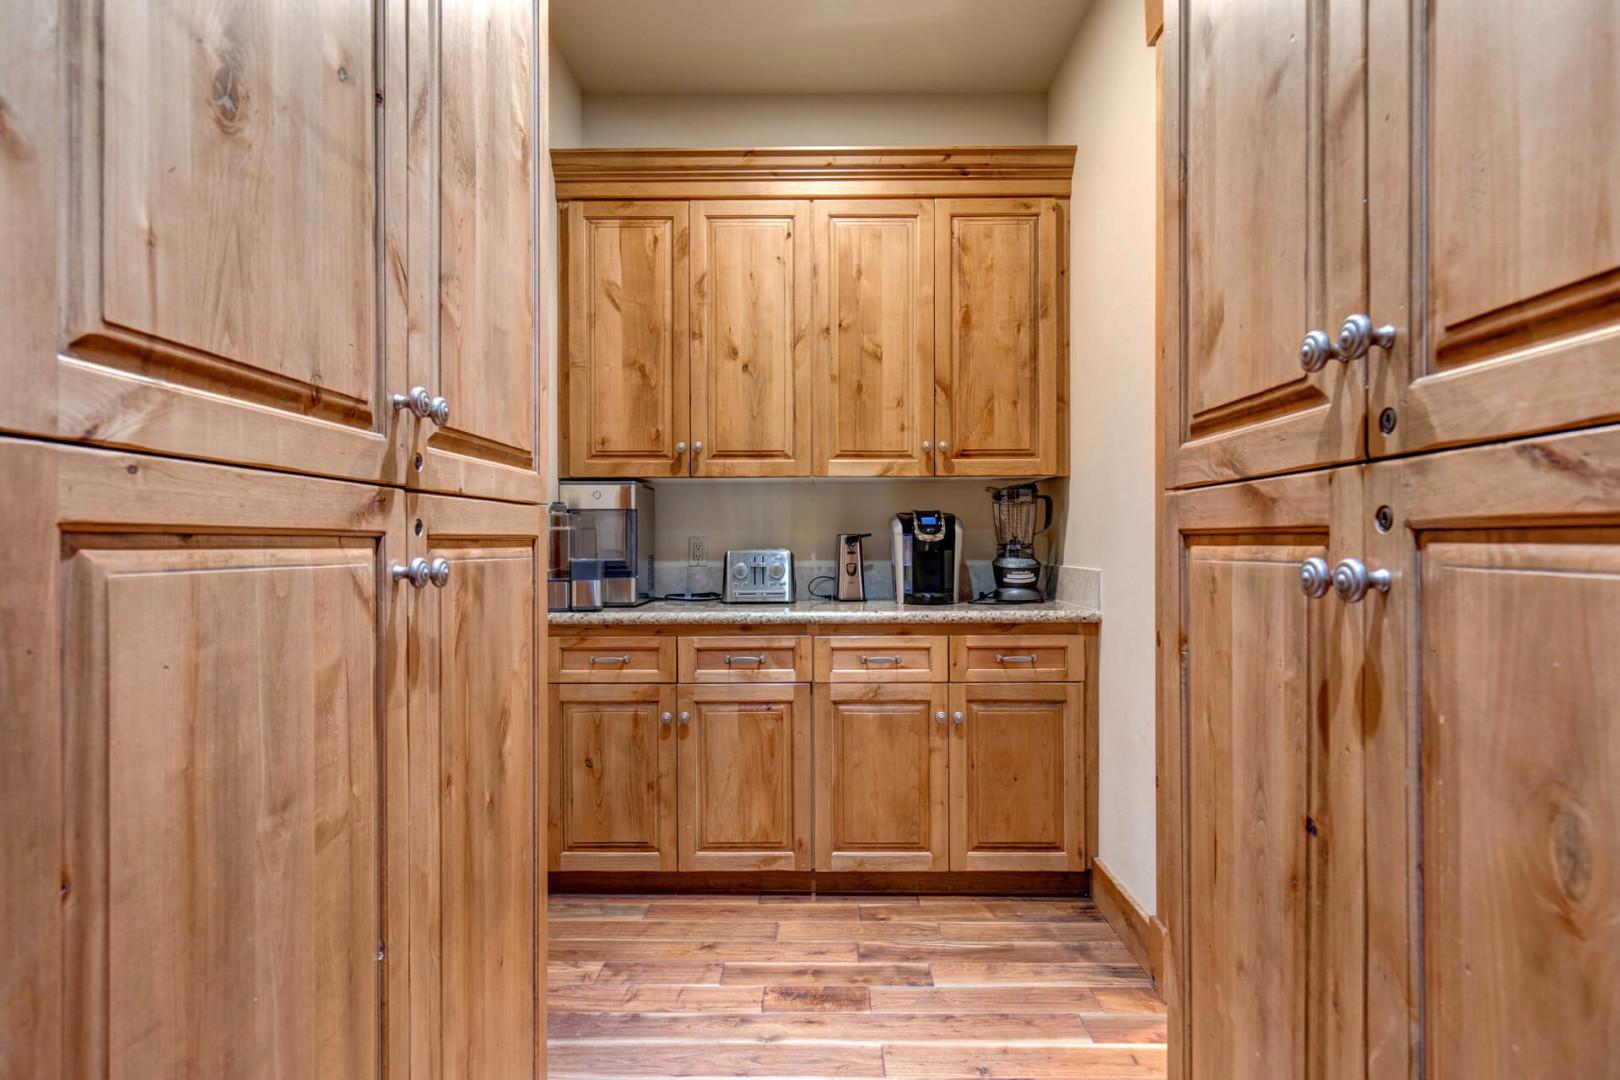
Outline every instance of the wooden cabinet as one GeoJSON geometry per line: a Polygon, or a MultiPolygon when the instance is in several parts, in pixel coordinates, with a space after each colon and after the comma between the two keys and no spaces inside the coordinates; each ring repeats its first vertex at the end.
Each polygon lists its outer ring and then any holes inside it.
{"type": "Polygon", "coordinates": [[[934,472],[934,202],[923,200],[819,200],[812,202],[816,378],[815,474],[830,476],[928,476],[934,472]]]}
{"type": "Polygon", "coordinates": [[[397,276],[396,260],[408,258],[410,382],[444,398],[449,408],[448,421],[419,420],[404,412],[400,416],[411,432],[409,479],[413,486],[529,502],[542,502],[540,394],[535,147],[545,136],[536,108],[537,49],[534,4],[517,0],[483,3],[412,4],[408,40],[390,43],[389,49],[410,50],[407,131],[405,95],[400,96],[398,127],[388,137],[403,139],[409,177],[408,210],[412,231],[407,255],[392,250],[385,265],[397,276]]]}
{"type": "Polygon", "coordinates": [[[1613,1073],[1609,1033],[1620,1026],[1620,1000],[1611,977],[1620,935],[1613,913],[1620,840],[1611,825],[1620,817],[1620,673],[1613,662],[1620,624],[1620,490],[1612,480],[1620,457],[1620,428],[1611,427],[1371,466],[1366,503],[1394,508],[1390,531],[1367,530],[1365,563],[1393,575],[1389,592],[1365,597],[1368,857],[1368,1070],[1382,1076],[1503,1078],[1525,1073],[1593,1079],[1613,1073]]]}
{"type": "Polygon", "coordinates": [[[1404,0],[1376,0],[1368,5],[1366,64],[1371,130],[1368,142],[1371,307],[1363,310],[1397,330],[1392,350],[1375,350],[1369,374],[1370,448],[1375,457],[1607,421],[1620,416],[1620,213],[1614,198],[1620,143],[1586,134],[1611,125],[1617,98],[1607,77],[1617,38],[1609,5],[1454,5],[1437,8],[1404,0]],[[1392,429],[1377,422],[1390,409],[1392,429]]]}
{"type": "Polygon", "coordinates": [[[558,150],[552,160],[569,223],[561,284],[568,320],[565,476],[969,476],[1062,475],[1067,471],[1066,232],[1063,223],[1073,164],[1073,148],[975,151],[959,149],[867,151],[558,150]]]}
{"type": "Polygon", "coordinates": [[[691,473],[696,476],[806,476],[811,470],[810,214],[808,201],[754,200],[742,202],[697,202],[691,206],[691,473]]]}
{"type": "Polygon", "coordinates": [[[539,874],[545,860],[540,841],[537,795],[544,762],[539,735],[539,705],[544,676],[542,515],[539,507],[429,495],[409,496],[413,557],[444,561],[448,579],[410,592],[410,710],[412,883],[412,1072],[430,1076],[535,1075],[544,1039],[536,1040],[534,1017],[544,989],[536,958],[543,954],[539,874]]]}
{"type": "Polygon", "coordinates": [[[948,675],[949,640],[945,635],[927,634],[894,634],[890,635],[842,635],[818,636],[815,640],[815,677],[818,682],[945,682],[948,675]]]}
{"type": "Polygon", "coordinates": [[[809,688],[802,684],[775,685],[683,685],[680,689],[678,718],[679,863],[681,870],[764,870],[809,869],[811,864],[811,725],[809,688]]]}
{"type": "Polygon", "coordinates": [[[581,202],[567,204],[567,233],[562,266],[566,396],[559,431],[564,476],[682,476],[691,472],[691,424],[688,287],[689,209],[685,202],[581,202]]]}
{"type": "Polygon", "coordinates": [[[807,682],[811,677],[811,639],[802,635],[717,635],[681,638],[679,648],[681,682],[777,683],[807,682]]]}
{"type": "Polygon", "coordinates": [[[573,683],[586,682],[601,683],[674,682],[676,677],[676,640],[655,635],[632,635],[618,636],[553,634],[549,639],[549,666],[552,681],[573,683]]]}
{"type": "Polygon", "coordinates": [[[947,686],[939,683],[881,684],[819,684],[815,689],[815,868],[823,871],[932,871],[949,869],[949,726],[947,686]]]}
{"type": "Polygon", "coordinates": [[[951,870],[1077,870],[1086,867],[1084,778],[1085,745],[1080,685],[1047,683],[1018,685],[968,684],[951,686],[950,805],[951,870]]]}
{"type": "Polygon", "coordinates": [[[1051,475],[1059,472],[1059,366],[1064,362],[1059,339],[1058,202],[1054,199],[946,199],[936,203],[936,324],[935,391],[936,473],[943,476],[1051,475]]]}
{"type": "Polygon", "coordinates": [[[1179,487],[1355,460],[1365,451],[1365,357],[1344,362],[1323,356],[1321,368],[1311,373],[1300,364],[1301,343],[1308,331],[1321,330],[1329,347],[1346,315],[1364,311],[1366,126],[1362,8],[1354,4],[1313,5],[1302,0],[1279,0],[1261,4],[1167,6],[1159,48],[1163,57],[1162,355],[1165,485],[1179,487]]]}
{"type": "Polygon", "coordinates": [[[552,869],[673,870],[676,866],[676,691],[673,685],[641,684],[584,685],[554,684],[550,690],[550,865],[552,869]]]}
{"type": "Polygon", "coordinates": [[[7,703],[0,711],[0,852],[9,943],[0,983],[0,1038],[8,1074],[35,1076],[230,1074],[269,1059],[295,1073],[373,1077],[407,1071],[408,760],[404,597],[388,568],[408,554],[402,492],[88,448],[0,438],[0,549],[7,585],[0,592],[0,662],[7,703]]]}

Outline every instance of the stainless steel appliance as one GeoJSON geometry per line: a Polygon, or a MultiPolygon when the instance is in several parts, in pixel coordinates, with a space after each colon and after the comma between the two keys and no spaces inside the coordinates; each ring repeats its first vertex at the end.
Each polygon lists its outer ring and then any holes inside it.
{"type": "Polygon", "coordinates": [[[927,605],[956,603],[964,599],[960,582],[962,569],[963,527],[955,515],[934,510],[914,510],[897,514],[891,524],[891,557],[897,599],[904,604],[927,605]]]}
{"type": "Polygon", "coordinates": [[[792,552],[788,549],[727,550],[725,560],[725,582],[723,600],[727,603],[791,603],[795,598],[792,552]]]}
{"type": "Polygon", "coordinates": [[[1040,602],[1045,599],[1041,583],[1041,564],[1034,554],[1035,537],[1050,527],[1054,515],[1051,496],[1039,493],[1035,482],[988,489],[992,495],[992,514],[997,546],[997,556],[992,565],[996,587],[991,595],[995,602],[1004,603],[1040,602]],[[1037,527],[1037,507],[1044,504],[1044,521],[1037,527]]]}
{"type": "Polygon", "coordinates": [[[601,606],[611,607],[635,606],[650,601],[655,595],[653,548],[654,528],[654,490],[645,480],[621,481],[561,481],[558,496],[567,509],[576,536],[588,527],[595,537],[593,558],[599,561],[601,606]]]}
{"type": "Polygon", "coordinates": [[[864,580],[864,565],[861,541],[871,533],[838,534],[838,558],[836,599],[842,601],[862,601],[866,599],[864,580]]]}
{"type": "Polygon", "coordinates": [[[547,606],[550,611],[569,611],[570,568],[569,561],[572,537],[572,526],[565,502],[557,501],[550,504],[548,511],[548,533],[547,606]]]}

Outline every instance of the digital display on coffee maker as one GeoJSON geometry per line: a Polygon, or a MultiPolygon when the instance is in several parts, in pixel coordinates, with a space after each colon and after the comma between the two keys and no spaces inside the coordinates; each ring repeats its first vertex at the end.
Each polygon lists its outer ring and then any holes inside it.
{"type": "Polygon", "coordinates": [[[931,530],[938,529],[942,524],[942,515],[936,511],[917,511],[915,515],[915,525],[931,530]]]}

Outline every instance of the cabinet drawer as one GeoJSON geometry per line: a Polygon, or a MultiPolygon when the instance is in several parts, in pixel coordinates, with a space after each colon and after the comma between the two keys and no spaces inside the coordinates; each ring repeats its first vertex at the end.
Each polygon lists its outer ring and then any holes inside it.
{"type": "Polygon", "coordinates": [[[572,636],[556,635],[549,638],[551,679],[564,683],[607,682],[668,683],[676,680],[676,644],[674,639],[651,636],[572,636]]]}
{"type": "Polygon", "coordinates": [[[679,677],[681,682],[740,682],[759,683],[809,682],[811,673],[810,652],[807,638],[802,636],[711,636],[681,638],[679,645],[679,677]]]}
{"type": "Polygon", "coordinates": [[[958,635],[951,638],[951,681],[958,682],[1051,682],[1083,681],[1085,668],[1084,639],[1074,635],[958,635]]]}
{"type": "Polygon", "coordinates": [[[947,680],[948,656],[947,638],[943,636],[819,636],[815,641],[815,679],[819,682],[943,682],[947,680]]]}

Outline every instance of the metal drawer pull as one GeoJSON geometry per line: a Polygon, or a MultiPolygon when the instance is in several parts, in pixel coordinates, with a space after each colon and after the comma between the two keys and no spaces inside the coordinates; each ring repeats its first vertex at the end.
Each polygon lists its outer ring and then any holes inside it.
{"type": "Polygon", "coordinates": [[[1036,663],[1038,658],[1035,654],[996,654],[995,660],[999,663],[1036,663]]]}
{"type": "Polygon", "coordinates": [[[884,664],[888,665],[901,663],[901,657],[894,655],[879,655],[869,656],[864,654],[860,654],[859,659],[862,664],[884,664]]]}
{"type": "Polygon", "coordinates": [[[765,655],[740,655],[724,654],[724,661],[727,666],[735,664],[749,664],[760,666],[764,664],[766,660],[765,655]]]}
{"type": "Polygon", "coordinates": [[[591,665],[612,663],[621,665],[628,664],[631,660],[630,655],[603,656],[591,655],[588,660],[591,665]]]}

